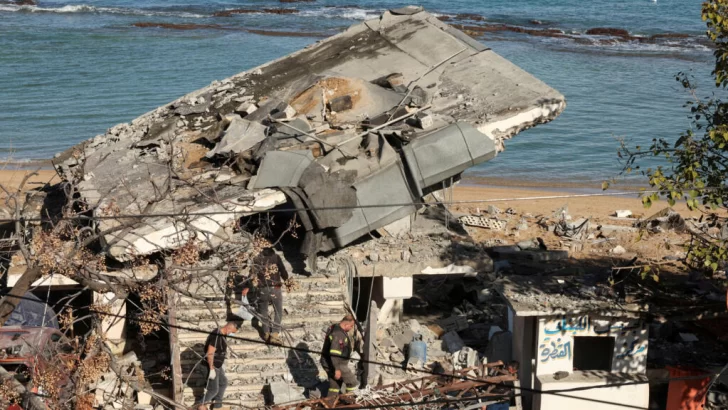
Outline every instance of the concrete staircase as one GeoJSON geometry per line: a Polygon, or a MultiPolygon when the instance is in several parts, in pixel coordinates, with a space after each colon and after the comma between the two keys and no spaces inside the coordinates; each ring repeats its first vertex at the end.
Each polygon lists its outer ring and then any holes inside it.
{"type": "MultiPolygon", "coordinates": [[[[325,379],[325,374],[320,367],[318,354],[298,352],[288,349],[263,344],[259,331],[248,320],[233,337],[250,340],[228,339],[229,348],[225,368],[229,382],[224,401],[247,407],[264,407],[263,391],[267,383],[286,381],[292,386],[314,387],[320,377],[325,379]]],[[[175,316],[177,326],[201,331],[179,329],[177,336],[182,377],[183,400],[186,405],[190,405],[204,393],[206,362],[202,360],[204,344],[209,331],[225,323],[228,311],[222,296],[227,277],[225,271],[197,280],[191,286],[190,292],[195,295],[213,297],[220,300],[203,302],[180,294],[175,295],[175,316]]],[[[282,325],[285,330],[280,336],[285,345],[318,351],[322,348],[324,333],[330,325],[339,321],[345,314],[343,289],[339,277],[317,274],[310,277],[292,275],[299,287],[290,293],[284,291],[284,311],[282,325]]]]}

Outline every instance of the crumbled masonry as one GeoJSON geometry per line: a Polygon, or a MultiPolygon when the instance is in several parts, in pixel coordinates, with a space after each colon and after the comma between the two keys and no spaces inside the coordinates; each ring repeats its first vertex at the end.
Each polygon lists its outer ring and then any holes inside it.
{"type": "MultiPolygon", "coordinates": [[[[130,228],[104,238],[106,253],[120,262],[184,245],[191,236],[203,237],[213,248],[230,237],[227,229],[240,216],[268,210],[287,202],[301,209],[299,217],[307,232],[302,251],[312,261],[317,253],[344,247],[364,235],[415,213],[424,196],[460,175],[465,169],[491,159],[504,148],[504,141],[523,130],[554,119],[565,107],[564,96],[477,42],[416,6],[385,12],[380,18],[354,25],[342,33],[287,56],[205,87],[57,155],[53,162],[61,178],[76,183],[79,194],[96,216],[123,215],[164,215],[139,218],[130,228]],[[177,213],[206,214],[188,217],[193,227],[183,227],[178,219],[165,215],[177,213]]],[[[98,227],[101,231],[121,222],[108,219],[98,227]]]]}

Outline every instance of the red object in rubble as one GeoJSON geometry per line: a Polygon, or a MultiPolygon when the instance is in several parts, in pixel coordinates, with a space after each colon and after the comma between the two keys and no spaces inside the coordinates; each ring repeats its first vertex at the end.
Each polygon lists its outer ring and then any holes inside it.
{"type": "Polygon", "coordinates": [[[706,371],[694,368],[684,367],[672,367],[668,366],[665,368],[669,371],[671,380],[669,386],[666,410],[702,410],[706,399],[708,386],[711,380],[711,375],[706,371]],[[683,380],[672,380],[676,378],[686,378],[683,380]]]}

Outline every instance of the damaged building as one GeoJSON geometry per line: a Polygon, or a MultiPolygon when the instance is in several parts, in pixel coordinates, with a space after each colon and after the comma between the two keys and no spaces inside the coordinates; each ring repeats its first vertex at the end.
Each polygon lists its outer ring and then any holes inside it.
{"type": "MultiPolygon", "coordinates": [[[[169,288],[167,298],[168,346],[154,359],[141,360],[150,366],[171,365],[171,399],[190,405],[206,386],[201,361],[207,332],[225,322],[231,308],[225,301],[230,273],[247,274],[247,268],[223,256],[234,244],[254,242],[258,236],[289,234],[275,245],[298,285],[285,294],[284,344],[320,351],[325,329],[351,309],[364,321],[396,325],[402,321],[403,304],[411,297],[416,278],[439,276],[459,278],[492,272],[494,263],[482,247],[472,242],[442,202],[465,170],[496,157],[509,138],[526,129],[555,119],[567,105],[564,96],[483,45],[416,6],[392,10],[287,56],[205,87],[57,155],[52,162],[76,203],[82,203],[100,238],[99,253],[118,270],[103,275],[107,281],[148,280],[175,275],[158,263],[143,273],[134,268],[135,261],[198,244],[200,256],[192,264],[210,271],[205,275],[190,275],[185,293],[169,288]]],[[[230,381],[226,399],[244,407],[295,400],[314,390],[323,374],[316,356],[232,339],[226,369],[230,381]]],[[[122,352],[125,341],[124,321],[114,320],[110,338],[122,352]]],[[[410,376],[371,368],[371,380],[396,380],[410,376]]],[[[385,353],[368,349],[364,354],[371,360],[387,358],[401,345],[385,353]]],[[[258,339],[258,331],[247,324],[238,334],[239,338],[258,339]]],[[[453,367],[462,370],[475,363],[466,353],[453,367]]],[[[125,316],[129,305],[114,299],[114,312],[125,316]]],[[[450,360],[461,348],[451,347],[441,354],[450,360]]],[[[457,321],[440,327],[444,334],[458,328],[457,321]]],[[[423,331],[419,336],[435,340],[444,335],[423,331]]],[[[34,211],[45,216],[47,203],[40,201],[34,211]]],[[[405,332],[396,344],[415,336],[405,332]]],[[[71,278],[62,286],[79,286],[71,278]]]]}

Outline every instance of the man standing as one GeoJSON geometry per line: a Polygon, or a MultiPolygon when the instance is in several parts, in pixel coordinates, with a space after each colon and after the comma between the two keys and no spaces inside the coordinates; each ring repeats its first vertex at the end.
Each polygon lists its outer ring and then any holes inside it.
{"type": "Polygon", "coordinates": [[[222,328],[216,329],[209,334],[204,347],[205,359],[208,369],[206,391],[201,403],[198,405],[197,410],[207,410],[206,404],[212,404],[213,409],[222,407],[223,397],[228,383],[223,366],[226,357],[227,347],[226,337],[235,333],[240,328],[237,322],[227,322],[222,328]]]}
{"type": "MultiPolygon", "coordinates": [[[[274,344],[282,344],[279,335],[281,328],[281,324],[283,309],[282,291],[281,290],[283,283],[289,279],[288,273],[281,259],[271,247],[267,247],[262,250],[260,254],[253,259],[252,265],[250,271],[251,282],[257,291],[257,308],[258,312],[261,316],[261,323],[265,341],[274,344]],[[273,324],[271,327],[268,311],[270,305],[274,306],[274,319],[273,324]]],[[[251,286],[249,285],[242,290],[242,296],[247,296],[251,286]]]]}
{"type": "Polygon", "coordinates": [[[346,392],[351,392],[358,388],[359,383],[356,377],[351,371],[348,366],[349,358],[351,354],[351,345],[348,334],[355,326],[355,318],[351,315],[346,315],[339,324],[332,325],[327,332],[325,337],[321,359],[322,366],[327,373],[329,378],[329,391],[327,397],[333,399],[341,392],[342,384],[346,384],[346,392]]]}

